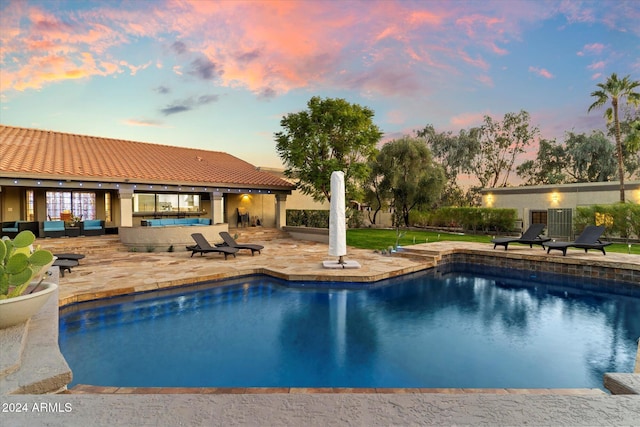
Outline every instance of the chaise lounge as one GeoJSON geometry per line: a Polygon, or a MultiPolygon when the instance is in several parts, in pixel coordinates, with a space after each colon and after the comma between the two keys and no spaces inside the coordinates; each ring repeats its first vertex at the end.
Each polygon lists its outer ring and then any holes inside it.
{"type": "Polygon", "coordinates": [[[590,249],[594,249],[602,251],[602,253],[606,256],[605,247],[612,244],[611,242],[601,241],[600,237],[605,231],[605,226],[600,226],[588,225],[583,231],[575,240],[574,242],[546,242],[543,246],[547,248],[547,254],[553,249],[556,250],[560,250],[563,252],[563,256],[566,256],[567,249],[570,247],[580,248],[585,250],[585,254],[590,249]]]}
{"type": "Polygon", "coordinates": [[[251,244],[237,243],[235,239],[227,232],[219,232],[219,234],[222,238],[225,244],[216,246],[220,247],[229,247],[239,249],[237,250],[244,249],[251,250],[252,257],[255,252],[261,253],[261,250],[264,249],[264,246],[256,244],[251,244]]]}
{"type": "Polygon", "coordinates": [[[190,235],[196,243],[196,245],[186,246],[186,249],[192,251],[191,258],[196,253],[200,253],[202,257],[205,253],[216,252],[223,253],[226,261],[228,255],[231,254],[235,257],[236,252],[239,250],[236,248],[225,246],[219,247],[211,246],[205,237],[200,233],[194,233],[190,235]]]}
{"type": "Polygon", "coordinates": [[[550,241],[550,238],[540,236],[545,228],[545,224],[541,224],[533,224],[523,233],[521,237],[510,237],[498,238],[491,240],[494,245],[494,249],[498,246],[504,246],[505,250],[507,250],[510,243],[515,243],[528,244],[532,248],[534,244],[536,245],[540,245],[544,248],[544,243],[550,241]]]}

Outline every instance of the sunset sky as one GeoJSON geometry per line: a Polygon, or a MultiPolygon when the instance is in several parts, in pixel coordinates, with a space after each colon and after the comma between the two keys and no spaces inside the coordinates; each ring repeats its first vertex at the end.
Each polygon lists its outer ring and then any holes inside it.
{"type": "Polygon", "coordinates": [[[337,97],[372,108],[386,141],[433,123],[437,131],[455,131],[481,124],[484,114],[500,119],[508,112],[528,111],[544,137],[563,139],[564,131],[585,132],[604,127],[603,110],[587,114],[591,92],[613,72],[640,81],[640,1],[514,1],[329,1],[211,1],[207,0],[59,1],[0,0],[0,120],[1,124],[224,151],[260,166],[280,167],[273,136],[283,115],[304,109],[311,96],[337,97]]]}

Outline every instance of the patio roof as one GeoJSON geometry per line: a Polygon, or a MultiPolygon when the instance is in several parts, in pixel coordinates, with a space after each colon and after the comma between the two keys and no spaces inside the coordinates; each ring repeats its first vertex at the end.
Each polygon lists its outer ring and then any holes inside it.
{"type": "Polygon", "coordinates": [[[180,185],[245,187],[291,191],[296,187],[270,173],[258,169],[249,163],[224,152],[188,148],[42,130],[0,125],[0,174],[6,178],[98,181],[180,185]]]}

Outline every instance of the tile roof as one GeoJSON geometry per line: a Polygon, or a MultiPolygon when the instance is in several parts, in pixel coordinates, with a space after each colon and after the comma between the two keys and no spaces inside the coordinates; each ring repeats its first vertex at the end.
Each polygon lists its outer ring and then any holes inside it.
{"type": "Polygon", "coordinates": [[[291,184],[240,159],[224,152],[212,151],[65,133],[0,125],[0,174],[15,177],[24,177],[46,179],[80,179],[88,181],[125,181],[144,183],[234,186],[290,190],[294,188],[291,184]]]}

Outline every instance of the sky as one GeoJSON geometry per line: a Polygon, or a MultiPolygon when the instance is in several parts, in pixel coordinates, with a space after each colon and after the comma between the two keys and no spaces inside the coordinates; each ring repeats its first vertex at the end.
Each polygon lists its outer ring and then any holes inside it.
{"type": "MultiPolygon", "coordinates": [[[[275,148],[274,133],[282,130],[281,117],[306,109],[310,97],[339,98],[371,108],[387,142],[432,124],[438,132],[457,131],[480,125],[486,114],[500,121],[506,113],[526,110],[544,138],[564,140],[565,131],[584,132],[605,128],[604,110],[586,112],[594,100],[590,95],[612,72],[640,81],[640,0],[542,1],[493,0],[351,1],[326,0],[292,1],[129,0],[125,1],[0,0],[0,124],[227,152],[260,167],[282,167],[275,148]]],[[[526,156],[535,157],[535,144],[526,156]]]]}

